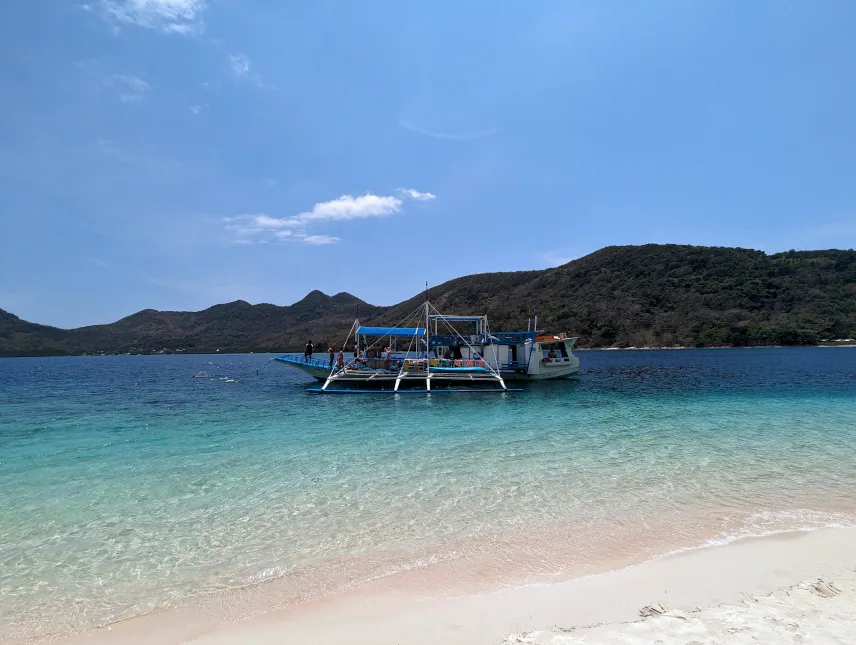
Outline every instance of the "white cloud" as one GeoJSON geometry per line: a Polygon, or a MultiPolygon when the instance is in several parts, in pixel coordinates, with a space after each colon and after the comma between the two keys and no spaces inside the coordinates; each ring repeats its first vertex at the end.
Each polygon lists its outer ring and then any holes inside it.
{"type": "Polygon", "coordinates": [[[102,82],[106,86],[112,88],[117,91],[119,100],[126,103],[140,101],[147,97],[151,87],[147,82],[140,78],[135,76],[122,74],[113,74],[104,78],[102,82]]]}
{"type": "Polygon", "coordinates": [[[380,196],[372,194],[359,196],[344,195],[334,200],[315,204],[312,210],[287,219],[290,224],[295,226],[314,221],[329,220],[336,221],[388,216],[399,211],[403,203],[401,199],[391,196],[380,196]]]}
{"type": "Polygon", "coordinates": [[[202,106],[200,105],[191,105],[193,106],[189,106],[189,110],[195,115],[199,115],[200,114],[202,110],[202,106]]]}
{"type": "Polygon", "coordinates": [[[435,199],[437,197],[433,193],[427,192],[420,192],[416,190],[412,189],[402,189],[401,192],[412,199],[420,201],[426,201],[435,199]]]}
{"type": "Polygon", "coordinates": [[[431,131],[423,129],[405,120],[399,120],[398,124],[402,127],[410,131],[429,137],[440,139],[463,141],[472,140],[488,137],[497,134],[498,130],[494,128],[487,130],[476,132],[456,134],[431,131]]]}
{"type": "Polygon", "coordinates": [[[244,77],[248,75],[251,67],[249,59],[244,55],[229,55],[229,65],[232,72],[239,77],[244,77]]]}
{"type": "Polygon", "coordinates": [[[341,239],[335,236],[321,235],[308,235],[300,237],[304,243],[314,245],[322,245],[331,244],[339,241],[341,239]]]}
{"type": "Polygon", "coordinates": [[[202,15],[208,5],[207,0],[98,0],[96,5],[83,5],[86,9],[98,11],[107,19],[115,23],[131,25],[173,33],[188,35],[199,33],[203,28],[202,15]]]}
{"type": "Polygon", "coordinates": [[[226,229],[231,231],[239,239],[263,239],[271,237],[281,240],[298,239],[308,244],[320,245],[337,242],[340,238],[334,236],[311,234],[306,231],[307,227],[324,222],[338,222],[390,216],[401,211],[405,200],[427,201],[435,198],[434,194],[410,189],[403,189],[399,191],[401,197],[377,195],[370,193],[358,196],[345,195],[333,200],[316,203],[312,209],[290,217],[276,218],[263,213],[253,214],[245,214],[225,219],[226,229]]]}
{"type": "Polygon", "coordinates": [[[229,68],[233,75],[238,79],[247,79],[251,81],[260,88],[276,89],[264,83],[260,74],[256,72],[252,71],[252,65],[248,57],[242,54],[233,54],[229,56],[229,68]]]}

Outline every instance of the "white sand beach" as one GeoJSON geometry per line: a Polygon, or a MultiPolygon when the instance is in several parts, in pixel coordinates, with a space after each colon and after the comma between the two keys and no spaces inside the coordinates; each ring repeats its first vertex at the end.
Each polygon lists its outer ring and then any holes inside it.
{"type": "Polygon", "coordinates": [[[206,620],[191,620],[184,614],[151,616],[71,639],[68,643],[128,644],[143,643],[222,645],[292,643],[306,645],[345,643],[352,645],[477,645],[613,643],[711,644],[716,643],[831,643],[856,642],[856,528],[840,528],[748,538],[724,545],[682,551],[618,570],[561,582],[540,583],[466,595],[428,597],[415,593],[362,590],[228,624],[212,625],[210,612],[206,620]]]}

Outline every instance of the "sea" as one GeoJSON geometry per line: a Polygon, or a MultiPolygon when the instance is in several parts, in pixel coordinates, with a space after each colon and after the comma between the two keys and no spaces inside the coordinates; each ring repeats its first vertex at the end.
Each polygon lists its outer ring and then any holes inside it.
{"type": "Polygon", "coordinates": [[[0,642],[37,642],[141,617],[173,612],[197,612],[209,621],[229,621],[338,594],[384,592],[424,595],[470,592],[589,574],[687,549],[710,547],[751,535],[856,525],[856,348],[771,348],[765,349],[582,351],[579,378],[527,385],[518,393],[358,396],[309,394],[306,376],[260,355],[187,355],[0,359],[0,642]]]}

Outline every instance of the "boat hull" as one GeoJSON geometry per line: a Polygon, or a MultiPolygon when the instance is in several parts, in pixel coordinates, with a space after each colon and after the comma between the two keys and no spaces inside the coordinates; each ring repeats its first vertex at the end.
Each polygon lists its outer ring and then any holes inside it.
{"type": "MultiPolygon", "coordinates": [[[[529,373],[517,370],[501,369],[500,374],[505,381],[524,382],[566,379],[579,374],[579,360],[571,362],[549,366],[544,365],[537,373],[529,373]]],[[[331,372],[329,362],[318,359],[307,359],[299,355],[286,355],[274,359],[278,362],[289,367],[297,369],[318,381],[323,382],[329,377],[331,372]]],[[[394,382],[397,375],[391,374],[375,379],[375,382],[386,381],[394,382]]],[[[462,374],[460,380],[466,382],[470,381],[469,377],[462,374]]],[[[446,378],[451,380],[452,374],[445,374],[446,378]]]]}
{"type": "Polygon", "coordinates": [[[299,370],[319,381],[324,381],[329,376],[331,372],[329,363],[319,359],[307,359],[298,355],[287,355],[274,358],[277,362],[299,370]]]}
{"type": "Polygon", "coordinates": [[[505,380],[518,382],[525,381],[557,380],[569,378],[578,375],[580,371],[579,364],[571,365],[559,367],[549,370],[545,370],[538,373],[528,373],[520,371],[508,370],[501,370],[500,373],[505,380]]]}

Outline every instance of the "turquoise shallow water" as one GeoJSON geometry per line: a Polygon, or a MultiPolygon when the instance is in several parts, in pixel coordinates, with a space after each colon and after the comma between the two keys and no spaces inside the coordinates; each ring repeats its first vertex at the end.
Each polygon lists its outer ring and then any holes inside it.
{"type": "Polygon", "coordinates": [[[379,397],[316,396],[305,393],[306,378],[279,365],[266,366],[264,356],[178,356],[26,359],[0,359],[0,640],[79,630],[150,612],[191,605],[199,599],[263,587],[271,607],[420,569],[422,582],[455,579],[478,585],[594,569],[613,561],[639,559],[671,550],[778,530],[856,524],[856,349],[801,349],[580,352],[583,374],[575,381],[537,384],[518,394],[379,397]],[[215,379],[190,378],[203,369],[215,379]],[[235,384],[218,377],[247,377],[235,384]]]}

